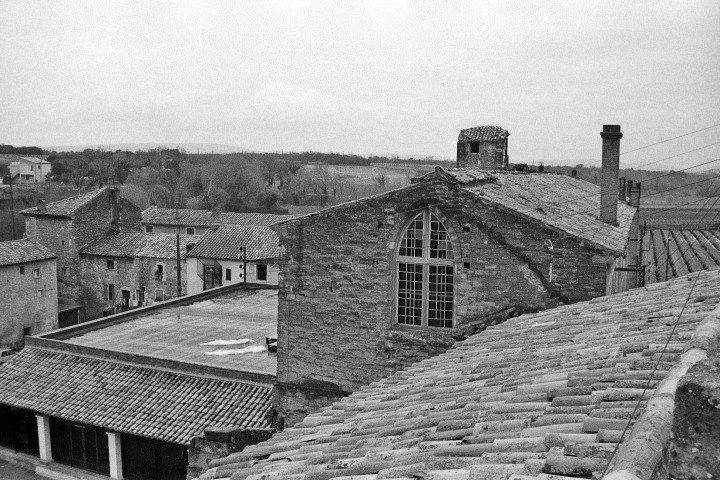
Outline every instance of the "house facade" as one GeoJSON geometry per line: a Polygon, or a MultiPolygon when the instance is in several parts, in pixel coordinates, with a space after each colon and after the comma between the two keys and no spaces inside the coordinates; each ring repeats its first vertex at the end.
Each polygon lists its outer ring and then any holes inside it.
{"type": "Polygon", "coordinates": [[[2,308],[0,312],[0,348],[22,348],[26,336],[39,334],[58,328],[58,312],[56,266],[56,257],[53,252],[38,244],[25,239],[13,241],[0,242],[0,289],[2,300],[2,308]]]}
{"type": "Polygon", "coordinates": [[[225,225],[246,225],[267,226],[273,223],[289,218],[289,215],[284,215],[260,213],[248,213],[224,212],[205,210],[159,208],[154,206],[142,211],[142,230],[147,233],[169,233],[193,235],[202,235],[214,226],[225,225]]]}
{"type": "Polygon", "coordinates": [[[26,232],[27,238],[48,248],[57,256],[57,275],[58,301],[62,304],[81,308],[84,304],[83,283],[80,274],[80,251],[86,245],[102,238],[111,232],[126,231],[140,231],[140,209],[129,201],[121,197],[117,188],[105,187],[74,197],[47,204],[41,203],[36,207],[27,209],[20,212],[26,217],[26,232]]]}
{"type": "Polygon", "coordinates": [[[87,319],[97,318],[101,316],[161,302],[178,296],[178,282],[177,267],[180,263],[180,283],[182,295],[187,294],[187,280],[185,253],[189,236],[185,235],[157,234],[147,234],[140,232],[120,232],[109,235],[86,246],[80,251],[80,274],[84,287],[84,298],[87,319]],[[180,254],[178,259],[178,247],[180,254]]]}
{"type": "Polygon", "coordinates": [[[209,230],[187,253],[188,293],[193,294],[215,287],[240,283],[248,283],[270,285],[278,285],[279,267],[277,261],[279,250],[279,239],[277,233],[268,227],[248,225],[223,225],[209,230]]]}
{"type": "Polygon", "coordinates": [[[13,183],[17,184],[40,183],[45,182],[46,176],[50,173],[51,167],[51,163],[46,160],[47,157],[38,157],[22,156],[14,159],[9,166],[10,175],[13,179],[13,183]]]}

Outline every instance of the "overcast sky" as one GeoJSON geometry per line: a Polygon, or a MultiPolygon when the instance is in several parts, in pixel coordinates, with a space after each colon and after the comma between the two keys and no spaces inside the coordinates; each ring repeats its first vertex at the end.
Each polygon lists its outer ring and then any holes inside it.
{"type": "MultiPolygon", "coordinates": [[[[285,2],[23,1],[0,1],[0,143],[16,145],[63,145],[153,142],[197,142],[229,144],[260,151],[284,150],[440,156],[454,158],[458,132],[463,128],[496,124],[510,131],[510,162],[587,163],[600,157],[600,131],[604,123],[621,124],[624,135],[620,149],[626,151],[720,123],[720,4],[717,0],[679,1],[593,1],[351,2],[285,2]]],[[[720,127],[714,128],[622,156],[623,166],[637,166],[696,149],[702,149],[655,164],[659,168],[681,168],[720,157],[720,127]]]]}

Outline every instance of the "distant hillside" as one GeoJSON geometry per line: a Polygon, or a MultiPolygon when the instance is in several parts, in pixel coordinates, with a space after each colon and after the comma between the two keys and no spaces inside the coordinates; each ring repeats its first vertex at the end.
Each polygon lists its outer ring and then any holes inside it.
{"type": "Polygon", "coordinates": [[[67,152],[73,152],[83,151],[87,149],[98,149],[108,151],[145,151],[158,148],[167,149],[181,149],[190,154],[209,154],[213,153],[220,154],[225,154],[243,152],[247,150],[241,147],[222,144],[200,143],[176,143],[172,142],[158,143],[152,143],[107,144],[97,144],[62,146],[47,146],[43,147],[46,151],[67,152]]]}

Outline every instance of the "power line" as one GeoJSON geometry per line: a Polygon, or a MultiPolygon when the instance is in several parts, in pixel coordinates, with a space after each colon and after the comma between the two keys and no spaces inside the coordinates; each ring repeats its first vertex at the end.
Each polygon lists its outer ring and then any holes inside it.
{"type": "Polygon", "coordinates": [[[657,142],[620,153],[622,155],[630,153],[648,148],[674,140],[688,136],[697,133],[714,128],[720,126],[720,123],[709,126],[690,132],[674,137],[663,140],[657,142]]]}
{"type": "Polygon", "coordinates": [[[674,158],[690,153],[705,149],[720,144],[720,142],[716,142],[711,144],[691,150],[667,157],[663,159],[628,168],[635,169],[639,169],[646,166],[655,164],[674,158]]]}

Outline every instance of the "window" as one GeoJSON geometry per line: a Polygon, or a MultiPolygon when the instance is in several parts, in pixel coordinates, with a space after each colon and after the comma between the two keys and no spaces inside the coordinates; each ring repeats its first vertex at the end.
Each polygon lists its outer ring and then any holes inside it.
{"type": "Polygon", "coordinates": [[[67,276],[67,267],[61,267],[61,276],[67,276]]]}
{"type": "Polygon", "coordinates": [[[20,274],[23,275],[25,274],[25,266],[20,266],[19,269],[20,274]]]}
{"type": "Polygon", "coordinates": [[[403,234],[397,253],[397,322],[401,324],[450,328],[453,326],[454,295],[454,271],[452,247],[448,233],[441,221],[431,211],[424,211],[416,216],[409,224],[403,234]]]}
{"type": "Polygon", "coordinates": [[[267,279],[267,265],[263,264],[258,264],[256,267],[256,277],[258,281],[266,281],[267,279]]]}
{"type": "Polygon", "coordinates": [[[32,327],[24,327],[23,330],[23,336],[31,336],[32,334],[32,327]]]}
{"type": "Polygon", "coordinates": [[[106,262],[108,271],[109,270],[114,270],[115,268],[115,260],[109,259],[106,262]]]}
{"type": "Polygon", "coordinates": [[[231,281],[231,269],[229,268],[227,268],[225,274],[225,280],[230,281],[231,281]]]}
{"type": "Polygon", "coordinates": [[[166,280],[165,276],[164,265],[162,264],[157,264],[156,267],[155,277],[156,281],[164,281],[166,280]]]}
{"type": "Polygon", "coordinates": [[[154,233],[154,226],[152,225],[146,225],[145,228],[145,232],[148,233],[154,233]]]}
{"type": "Polygon", "coordinates": [[[65,240],[61,240],[61,245],[64,246],[65,246],[66,241],[65,240]]]}
{"type": "Polygon", "coordinates": [[[45,297],[45,291],[44,289],[40,289],[39,291],[38,289],[38,297],[45,297]]]}
{"type": "Polygon", "coordinates": [[[470,142],[470,153],[479,153],[479,142],[477,141],[472,141],[474,142],[470,142]]]}
{"type": "Polygon", "coordinates": [[[41,276],[40,269],[33,269],[33,277],[36,278],[40,278],[41,276]]]}
{"type": "Polygon", "coordinates": [[[107,300],[112,302],[115,298],[115,285],[113,284],[107,284],[107,300]]]}
{"type": "Polygon", "coordinates": [[[186,229],[186,233],[189,235],[193,235],[195,234],[195,230],[194,227],[187,227],[186,229]]]}

